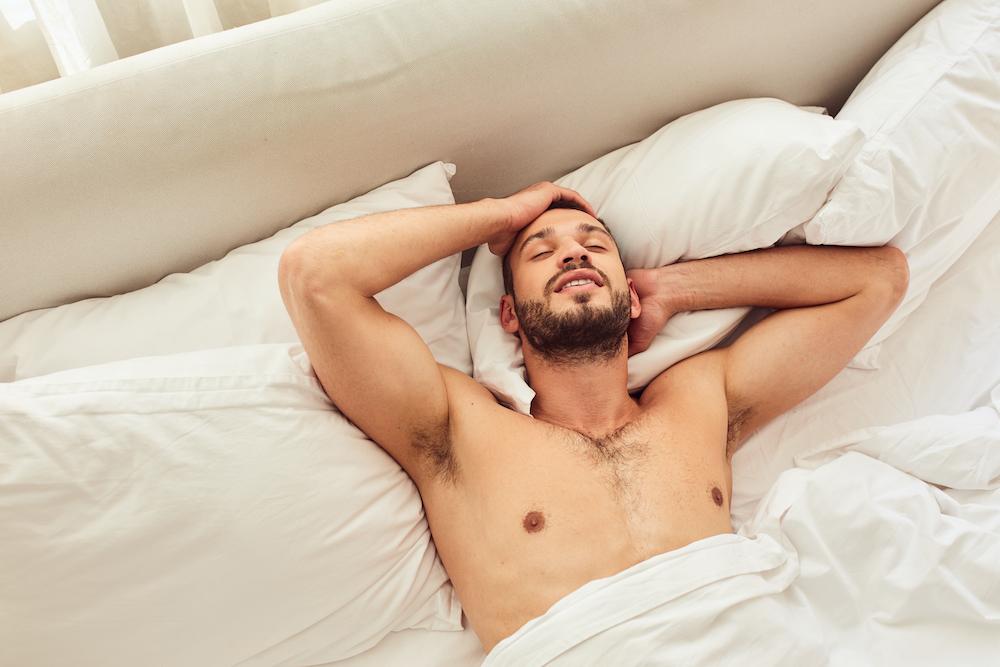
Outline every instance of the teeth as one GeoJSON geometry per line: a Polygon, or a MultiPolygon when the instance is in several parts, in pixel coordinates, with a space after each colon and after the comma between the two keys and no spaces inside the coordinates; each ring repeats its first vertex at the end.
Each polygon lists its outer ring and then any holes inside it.
{"type": "Polygon", "coordinates": [[[579,280],[574,280],[567,283],[563,286],[563,288],[582,285],[589,284],[593,284],[593,281],[588,279],[577,279],[579,280]]]}

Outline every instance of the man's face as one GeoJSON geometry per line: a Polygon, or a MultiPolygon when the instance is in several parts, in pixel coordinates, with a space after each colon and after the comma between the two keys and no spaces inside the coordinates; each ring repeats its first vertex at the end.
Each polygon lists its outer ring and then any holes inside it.
{"type": "Polygon", "coordinates": [[[515,239],[508,256],[514,284],[514,295],[503,295],[501,302],[501,321],[505,330],[511,333],[520,332],[522,340],[550,362],[583,363],[613,358],[620,350],[631,319],[639,316],[640,309],[638,296],[625,271],[616,244],[601,223],[583,211],[566,208],[548,210],[521,231],[515,239]],[[581,285],[568,284],[577,280],[590,281],[581,285]]]}

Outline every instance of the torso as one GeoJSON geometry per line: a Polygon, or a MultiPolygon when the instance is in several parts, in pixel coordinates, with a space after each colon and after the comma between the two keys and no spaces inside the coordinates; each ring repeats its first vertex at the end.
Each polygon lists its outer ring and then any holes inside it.
{"type": "Polygon", "coordinates": [[[731,471],[726,453],[728,421],[724,389],[711,353],[701,353],[669,368],[639,397],[640,417],[598,441],[498,405],[490,392],[459,372],[445,374],[452,403],[452,441],[449,448],[455,464],[453,479],[431,474],[417,479],[435,544],[472,626],[487,651],[531,619],[544,614],[552,604],[589,581],[610,576],[648,558],[716,534],[732,532],[730,516],[731,471]]]}

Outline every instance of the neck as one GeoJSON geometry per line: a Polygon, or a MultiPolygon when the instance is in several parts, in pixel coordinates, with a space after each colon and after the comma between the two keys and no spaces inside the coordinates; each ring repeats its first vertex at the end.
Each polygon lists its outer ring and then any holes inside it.
{"type": "Polygon", "coordinates": [[[554,363],[542,357],[528,345],[522,346],[529,384],[535,392],[530,411],[533,417],[561,426],[592,438],[605,437],[636,418],[641,409],[627,391],[627,341],[622,344],[620,352],[610,359],[573,363],[554,363]]]}

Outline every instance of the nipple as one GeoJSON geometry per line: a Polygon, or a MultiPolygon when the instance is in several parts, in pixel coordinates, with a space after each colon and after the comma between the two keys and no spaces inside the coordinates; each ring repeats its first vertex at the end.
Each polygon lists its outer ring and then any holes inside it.
{"type": "Polygon", "coordinates": [[[720,507],[723,505],[724,499],[722,493],[718,487],[713,487],[711,491],[712,497],[714,502],[720,507]]]}
{"type": "Polygon", "coordinates": [[[544,514],[538,511],[531,511],[524,516],[523,523],[524,529],[529,533],[534,533],[540,531],[544,528],[545,522],[544,514]]]}

